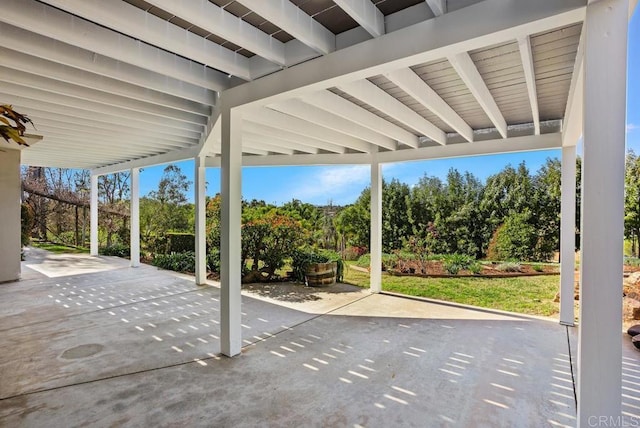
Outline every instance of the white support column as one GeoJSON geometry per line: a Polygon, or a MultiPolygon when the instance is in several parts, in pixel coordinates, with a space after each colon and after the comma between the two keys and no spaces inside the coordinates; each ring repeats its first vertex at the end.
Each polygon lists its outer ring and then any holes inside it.
{"type": "Polygon", "coordinates": [[[98,179],[99,175],[91,175],[90,180],[90,256],[98,256],[98,179]]]}
{"type": "Polygon", "coordinates": [[[625,142],[626,98],[626,66],[628,19],[628,0],[600,0],[588,4],[584,30],[585,34],[584,81],[584,148],[582,164],[582,193],[580,323],[578,348],[577,411],[577,427],[592,426],[603,418],[617,421],[621,414],[622,328],[622,290],[625,142]]]}
{"type": "Polygon", "coordinates": [[[132,168],[130,171],[131,182],[130,221],[130,267],[140,267],[140,223],[139,200],[139,176],[140,168],[132,168]]]}
{"type": "Polygon", "coordinates": [[[241,117],[239,113],[225,109],[222,113],[222,143],[221,184],[222,207],[221,218],[221,313],[221,352],[225,355],[230,357],[240,354],[242,345],[241,318],[241,190],[242,162],[241,117]]]}
{"type": "Polygon", "coordinates": [[[560,324],[570,326],[574,326],[574,317],[575,255],[575,212],[576,206],[575,202],[576,188],[575,182],[576,178],[576,146],[562,147],[561,195],[560,253],[561,271],[560,280],[560,324]]]}
{"type": "Polygon", "coordinates": [[[195,204],[195,255],[196,259],[195,268],[196,285],[205,285],[207,277],[206,244],[206,200],[205,196],[206,182],[205,174],[206,170],[205,165],[205,156],[197,156],[194,160],[195,172],[194,170],[195,182],[194,194],[195,204]]]}
{"type": "Polygon", "coordinates": [[[382,181],[381,166],[375,153],[371,163],[371,201],[370,212],[371,216],[370,243],[370,291],[373,293],[378,293],[382,291],[381,281],[382,281],[381,273],[382,237],[382,181]]]}

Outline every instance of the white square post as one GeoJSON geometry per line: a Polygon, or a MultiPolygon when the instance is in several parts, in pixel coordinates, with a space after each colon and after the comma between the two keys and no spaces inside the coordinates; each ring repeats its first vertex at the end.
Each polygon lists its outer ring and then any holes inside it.
{"type": "Polygon", "coordinates": [[[130,267],[140,267],[140,221],[139,198],[139,176],[140,168],[132,168],[130,172],[131,181],[130,212],[130,267]]]}
{"type": "Polygon", "coordinates": [[[575,202],[576,192],[576,146],[562,147],[561,193],[561,213],[560,236],[560,260],[561,264],[560,273],[560,324],[569,326],[573,326],[575,317],[574,312],[575,260],[575,218],[576,206],[575,202]]]}
{"type": "Polygon", "coordinates": [[[241,188],[242,162],[241,117],[239,112],[224,109],[222,113],[221,190],[222,201],[221,222],[221,327],[221,350],[223,354],[230,357],[240,354],[242,345],[241,320],[241,188]]]}
{"type": "Polygon", "coordinates": [[[622,290],[625,142],[626,102],[626,70],[628,15],[628,0],[601,0],[588,3],[583,31],[585,39],[584,70],[584,148],[582,168],[582,194],[580,318],[578,351],[577,408],[577,427],[596,426],[602,419],[617,421],[621,417],[622,326],[622,290]]]}
{"type": "Polygon", "coordinates": [[[371,219],[370,230],[370,292],[374,293],[378,293],[382,291],[381,282],[382,278],[381,274],[382,236],[382,179],[381,166],[377,159],[377,155],[374,153],[371,165],[371,170],[370,215],[371,219]]]}
{"type": "Polygon", "coordinates": [[[195,172],[194,170],[195,182],[194,194],[195,204],[195,280],[197,285],[202,285],[206,284],[207,275],[206,232],[206,199],[205,195],[206,185],[206,179],[205,156],[197,156],[194,160],[195,172]]]}
{"type": "Polygon", "coordinates": [[[98,256],[98,180],[99,176],[92,174],[90,178],[90,256],[98,256]]]}
{"type": "Polygon", "coordinates": [[[129,255],[131,268],[140,266],[140,168],[131,168],[131,227],[129,233],[129,255]]]}

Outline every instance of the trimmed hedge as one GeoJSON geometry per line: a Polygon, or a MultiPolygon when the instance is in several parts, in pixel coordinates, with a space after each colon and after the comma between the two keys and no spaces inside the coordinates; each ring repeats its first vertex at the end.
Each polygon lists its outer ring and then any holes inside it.
{"type": "Polygon", "coordinates": [[[166,234],[167,240],[167,249],[166,253],[178,253],[191,252],[195,251],[195,234],[189,233],[177,233],[171,232],[166,234]]]}
{"type": "Polygon", "coordinates": [[[117,243],[110,246],[99,249],[100,254],[108,256],[114,256],[124,258],[130,258],[130,247],[123,244],[117,243]]]}

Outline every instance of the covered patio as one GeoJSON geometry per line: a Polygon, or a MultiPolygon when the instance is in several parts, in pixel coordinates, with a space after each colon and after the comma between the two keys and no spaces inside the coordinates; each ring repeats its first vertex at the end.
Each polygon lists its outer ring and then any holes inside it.
{"type": "MultiPolygon", "coordinates": [[[[149,271],[139,263],[139,172],[142,167],[192,158],[195,162],[196,246],[196,283],[203,288],[185,293],[211,294],[212,323],[205,327],[213,340],[209,357],[182,348],[163,363],[152,363],[152,352],[140,354],[141,370],[148,375],[175,369],[176,385],[212,358],[221,393],[256,394],[236,381],[256,370],[242,358],[217,361],[218,352],[228,357],[261,352],[301,364],[299,370],[281,371],[283,366],[261,366],[259,384],[274,382],[293,394],[272,396],[274,403],[295,412],[291,402],[346,413],[346,424],[376,424],[379,419],[358,421],[354,398],[383,410],[397,404],[414,408],[418,417],[457,424],[486,423],[461,410],[469,401],[490,400],[487,427],[512,420],[491,418],[506,409],[546,418],[544,424],[572,425],[555,417],[548,400],[555,362],[568,364],[569,354],[576,357],[577,426],[589,426],[596,417],[620,419],[622,405],[621,303],[626,87],[627,28],[636,0],[325,0],[319,1],[267,0],[128,0],[106,4],[98,0],[3,0],[0,30],[4,43],[0,68],[0,99],[32,117],[44,139],[31,147],[0,152],[0,192],[4,222],[0,227],[0,282],[19,278],[19,209],[19,164],[91,169],[91,255],[98,256],[98,175],[131,170],[131,267],[138,267],[76,276],[73,280],[120,285],[149,271]],[[382,163],[550,149],[562,150],[561,277],[560,326],[508,316],[486,319],[459,320],[451,308],[437,321],[419,318],[414,329],[409,312],[376,314],[375,302],[396,300],[380,293],[382,163]],[[371,165],[371,295],[264,342],[251,336],[240,285],[241,178],[243,166],[325,165],[330,164],[362,164],[371,165]],[[205,240],[205,170],[220,167],[222,203],[221,289],[206,287],[205,240]],[[573,326],[576,145],[581,137],[584,143],[582,157],[580,327],[567,338],[566,326],[573,326]],[[388,391],[370,389],[336,372],[346,367],[302,361],[301,356],[315,358],[344,342],[355,349],[348,369],[366,377],[387,375],[388,391]],[[419,364],[406,374],[406,384],[395,384],[383,365],[401,359],[411,346],[424,351],[419,364]],[[483,361],[464,388],[457,388],[444,367],[448,359],[467,356],[467,363],[483,361]],[[292,386],[301,384],[334,392],[330,385],[345,387],[342,401],[311,400],[292,386]],[[527,387],[503,385],[488,368],[501,364],[518,380],[517,366],[527,368],[527,387]],[[317,335],[315,346],[288,355],[268,346],[290,347],[280,340],[296,341],[296,334],[317,335]],[[389,349],[372,345],[361,334],[370,331],[393,342],[389,349]],[[501,384],[515,401],[509,405],[493,394],[492,383],[501,384]],[[435,400],[456,411],[436,416],[435,400]],[[367,366],[376,376],[359,372],[352,364],[367,366]],[[323,323],[330,323],[332,336],[320,332],[323,323]],[[422,346],[412,340],[427,330],[422,346]],[[525,325],[535,331],[530,335],[517,329],[525,325]],[[443,319],[456,330],[436,326],[443,319]],[[174,357],[189,353],[189,363],[174,357]],[[545,350],[540,367],[536,353],[545,350]],[[435,344],[439,352],[427,359],[435,344]]],[[[105,381],[69,376],[70,391],[121,380],[119,368],[131,356],[121,353],[103,365],[105,381]]],[[[1,286],[8,310],[30,313],[31,300],[19,293],[30,280],[1,286]]],[[[72,317],[59,307],[59,318],[43,319],[39,326],[68,325],[71,332],[84,317],[104,317],[104,308],[85,314],[78,313],[72,317]]],[[[260,400],[240,401],[248,418],[269,415],[260,400]]],[[[7,384],[6,404],[32,390],[16,381],[7,384]]],[[[36,380],[36,389],[63,387],[65,377],[36,380]]],[[[210,391],[210,383],[192,383],[183,397],[203,398],[192,391],[210,391]]],[[[32,395],[57,400],[60,396],[54,391],[32,395]]],[[[19,327],[1,325],[21,338],[19,327]]],[[[42,291],[59,286],[43,280],[42,291]]],[[[207,399],[206,406],[224,406],[207,399]]],[[[295,311],[282,316],[303,317],[295,311]]]]}
{"type": "MultiPolygon", "coordinates": [[[[133,271],[116,258],[77,256],[72,263],[33,249],[24,263],[25,280],[0,287],[0,311],[3,315],[0,363],[0,421],[7,426],[80,426],[95,425],[284,426],[576,426],[575,396],[571,360],[575,360],[577,338],[572,329],[551,320],[370,293],[358,288],[341,285],[313,292],[313,299],[281,303],[242,292],[242,357],[227,359],[220,354],[219,334],[220,287],[216,282],[197,287],[191,278],[146,266],[133,271]],[[73,272],[85,263],[100,264],[101,269],[89,273],[73,272]],[[75,275],[59,276],[59,266],[67,266],[75,275]]],[[[635,380],[640,361],[629,343],[624,355],[625,410],[635,415],[640,392],[635,380]]]]}

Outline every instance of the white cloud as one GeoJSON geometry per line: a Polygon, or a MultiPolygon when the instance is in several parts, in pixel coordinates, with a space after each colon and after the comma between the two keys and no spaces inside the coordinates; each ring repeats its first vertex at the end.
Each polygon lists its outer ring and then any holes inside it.
{"type": "Polygon", "coordinates": [[[368,186],[370,181],[370,166],[359,165],[357,166],[348,166],[328,167],[320,168],[303,177],[301,181],[291,186],[291,190],[288,191],[292,198],[300,199],[305,202],[309,202],[317,204],[324,204],[331,200],[335,204],[341,204],[352,203],[358,196],[364,187],[368,186]]]}
{"type": "Polygon", "coordinates": [[[640,126],[637,125],[632,123],[628,123],[626,126],[626,131],[629,132],[636,130],[640,128],[640,126]]]}

